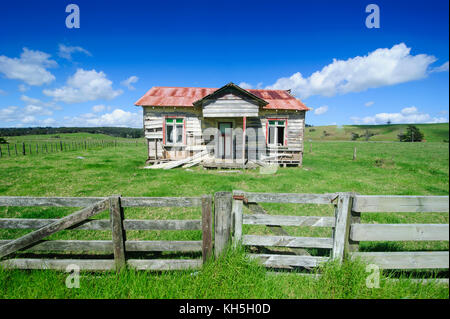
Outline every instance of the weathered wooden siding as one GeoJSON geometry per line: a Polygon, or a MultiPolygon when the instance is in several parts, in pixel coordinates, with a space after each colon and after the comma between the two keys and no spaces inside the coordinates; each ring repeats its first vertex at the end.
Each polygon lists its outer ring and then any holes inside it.
{"type": "Polygon", "coordinates": [[[211,101],[203,105],[203,118],[211,117],[215,118],[220,117],[241,117],[245,116],[250,117],[257,117],[259,106],[249,101],[235,95],[231,94],[227,94],[219,98],[211,101]]]}
{"type": "MultiPolygon", "coordinates": [[[[208,146],[210,151],[218,155],[218,147],[216,142],[218,138],[218,122],[233,122],[233,159],[242,159],[242,138],[243,116],[237,116],[234,111],[238,110],[246,112],[254,109],[258,110],[256,105],[237,97],[225,96],[205,106],[203,111],[199,108],[144,107],[144,123],[145,135],[148,141],[149,159],[155,159],[155,147],[158,158],[175,159],[181,159],[192,155],[208,146]],[[186,132],[184,146],[175,148],[163,145],[163,124],[165,116],[177,116],[185,118],[186,132]],[[204,117],[205,111],[210,115],[214,114],[214,117],[204,117]]],[[[264,156],[272,156],[276,154],[283,154],[294,162],[301,165],[302,161],[305,120],[305,111],[297,111],[265,110],[260,107],[258,116],[250,116],[246,118],[246,153],[248,159],[260,159],[264,156]],[[287,119],[287,126],[285,134],[287,145],[280,147],[274,147],[266,148],[266,127],[268,119],[287,119]]]]}
{"type": "Polygon", "coordinates": [[[157,148],[157,155],[159,159],[165,158],[170,159],[179,159],[184,158],[201,149],[203,141],[201,133],[201,110],[194,108],[179,108],[157,107],[144,107],[144,126],[145,136],[148,142],[148,153],[149,159],[155,159],[155,144],[157,148]],[[172,116],[183,117],[185,120],[185,144],[180,147],[167,146],[163,145],[163,124],[165,116],[172,116]]]}

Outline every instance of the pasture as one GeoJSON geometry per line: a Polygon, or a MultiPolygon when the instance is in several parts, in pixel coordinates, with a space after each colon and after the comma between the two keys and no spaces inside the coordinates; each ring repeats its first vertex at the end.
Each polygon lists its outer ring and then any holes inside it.
{"type": "MultiPolygon", "coordinates": [[[[352,192],[369,195],[449,195],[449,143],[436,142],[414,143],[342,141],[313,141],[311,153],[309,142],[305,143],[304,163],[302,168],[281,168],[274,174],[260,174],[259,169],[227,173],[195,167],[189,169],[157,170],[142,169],[146,158],[146,148],[142,140],[138,144],[134,143],[122,143],[120,147],[84,149],[30,156],[4,157],[0,159],[0,196],[108,196],[115,193],[125,196],[197,196],[236,189],[252,192],[317,193],[352,192]],[[357,147],[357,159],[352,161],[353,149],[357,147]]],[[[0,270],[0,298],[448,298],[448,287],[430,284],[424,285],[406,282],[389,283],[382,280],[380,289],[365,288],[365,267],[357,262],[347,262],[341,267],[331,264],[324,266],[322,279],[316,280],[292,274],[276,276],[265,275],[268,271],[255,262],[247,260],[242,249],[230,252],[217,260],[208,262],[200,272],[185,271],[156,273],[127,271],[119,273],[106,273],[86,274],[82,276],[79,289],[68,289],[65,285],[66,274],[50,271],[18,271],[0,270]]],[[[361,215],[364,223],[448,223],[448,214],[436,213],[424,214],[379,214],[361,215]]],[[[182,219],[200,218],[201,212],[197,209],[130,208],[125,211],[125,218],[182,219]]],[[[9,207],[0,209],[0,217],[55,218],[67,215],[76,209],[58,208],[29,208],[9,207]]],[[[331,207],[320,209],[313,205],[265,204],[265,208],[272,214],[331,216],[333,212],[331,207]]],[[[166,240],[200,240],[201,231],[135,231],[129,239],[166,240]]],[[[404,242],[396,246],[388,243],[380,243],[392,250],[448,250],[448,242],[404,242]]],[[[51,239],[111,239],[109,231],[97,232],[81,230],[75,233],[63,232],[54,235],[51,239]]],[[[302,229],[287,229],[293,235],[323,236],[324,230],[302,229]]],[[[0,239],[12,239],[27,232],[26,230],[1,230],[0,239]]],[[[246,232],[254,234],[270,233],[262,226],[247,226],[246,232]]],[[[368,242],[361,248],[367,251],[376,250],[378,244],[368,242]]],[[[93,139],[103,139],[92,134],[93,139]]],[[[106,218],[104,213],[97,218],[106,218]]]]}

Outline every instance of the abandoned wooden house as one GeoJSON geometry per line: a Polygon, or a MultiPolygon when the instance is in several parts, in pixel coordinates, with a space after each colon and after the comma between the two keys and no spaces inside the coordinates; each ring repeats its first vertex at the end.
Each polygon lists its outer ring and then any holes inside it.
{"type": "Polygon", "coordinates": [[[310,109],[292,95],[289,90],[270,90],[244,89],[230,82],[221,88],[152,87],[135,105],[143,107],[144,129],[148,147],[148,163],[157,164],[168,162],[176,162],[174,168],[178,164],[201,164],[206,167],[249,167],[258,163],[273,163],[298,166],[302,165],[305,113],[310,109]]]}

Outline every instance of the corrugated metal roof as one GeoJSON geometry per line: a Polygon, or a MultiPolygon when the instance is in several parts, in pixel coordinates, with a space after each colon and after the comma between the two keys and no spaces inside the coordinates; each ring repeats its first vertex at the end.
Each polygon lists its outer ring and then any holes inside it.
{"type": "MultiPolygon", "coordinates": [[[[138,106],[156,106],[179,107],[193,107],[193,102],[194,102],[218,90],[218,88],[207,88],[185,87],[153,87],[142,97],[134,104],[138,106]]],[[[281,90],[270,90],[248,89],[247,91],[264,100],[269,103],[262,108],[266,109],[297,110],[310,110],[302,102],[291,95],[287,91],[281,90]]]]}

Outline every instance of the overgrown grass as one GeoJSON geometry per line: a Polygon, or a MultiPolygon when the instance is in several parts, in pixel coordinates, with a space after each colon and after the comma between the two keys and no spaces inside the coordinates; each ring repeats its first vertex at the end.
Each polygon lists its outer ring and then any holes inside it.
{"type": "Polygon", "coordinates": [[[419,298],[449,298],[448,287],[434,284],[420,284],[404,281],[396,283],[388,282],[382,274],[379,288],[367,288],[366,283],[367,273],[364,264],[357,262],[346,262],[341,266],[334,263],[327,264],[320,269],[321,277],[317,279],[293,273],[284,273],[280,275],[272,275],[254,260],[249,259],[242,248],[226,251],[228,252],[214,261],[209,261],[200,271],[177,271],[154,273],[129,270],[117,272],[81,274],[80,287],[70,289],[65,286],[67,273],[52,271],[12,271],[0,270],[0,298],[175,298],[198,299],[221,298],[227,299],[244,298],[270,299],[279,298],[293,299],[306,298],[312,299],[317,298],[419,298]]]}
{"type": "MultiPolygon", "coordinates": [[[[190,169],[156,170],[143,169],[147,148],[142,144],[92,150],[82,150],[33,156],[4,157],[0,159],[0,196],[108,196],[112,194],[127,196],[195,196],[236,189],[257,192],[278,192],[323,193],[352,191],[363,194],[416,195],[449,195],[449,152],[448,143],[434,143],[314,142],[311,153],[306,142],[303,168],[280,168],[275,174],[265,175],[256,170],[224,174],[195,167],[190,169]],[[357,160],[352,161],[353,147],[357,147],[357,160]],[[391,165],[378,165],[380,158],[391,165]]],[[[407,283],[382,283],[381,288],[367,290],[363,278],[367,277],[364,266],[347,262],[342,268],[334,265],[323,268],[323,277],[318,281],[291,274],[276,276],[266,276],[266,270],[237,253],[207,264],[197,275],[190,275],[195,271],[152,273],[148,272],[100,273],[83,275],[80,289],[67,289],[64,283],[67,274],[53,271],[0,271],[0,293],[3,298],[278,298],[448,298],[448,287],[407,283]]],[[[364,214],[361,221],[365,223],[449,223],[448,214],[438,213],[423,214],[411,213],[364,214]]],[[[126,208],[125,218],[158,219],[196,219],[201,217],[200,209],[160,208],[126,208]]],[[[77,208],[33,207],[0,207],[0,218],[58,218],[73,212],[77,208]]],[[[271,214],[288,215],[333,216],[332,206],[327,205],[299,205],[263,204],[264,208],[271,214]]],[[[448,250],[448,242],[429,242],[375,243],[369,242],[361,244],[362,251],[390,250],[448,250]]],[[[127,231],[127,239],[158,240],[201,240],[201,231],[127,231]]],[[[64,231],[53,235],[48,239],[111,239],[110,231],[81,231],[64,231]]],[[[285,227],[290,235],[331,237],[331,228],[285,227]]],[[[0,230],[0,239],[16,238],[30,230],[0,230]]],[[[271,234],[267,228],[258,226],[245,226],[244,232],[250,234],[271,234]]],[[[95,218],[109,218],[107,211],[95,218]]],[[[418,277],[430,274],[414,274],[418,277]]],[[[312,254],[323,254],[320,250],[312,254]]]]}

